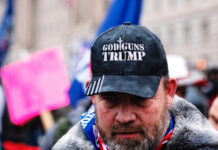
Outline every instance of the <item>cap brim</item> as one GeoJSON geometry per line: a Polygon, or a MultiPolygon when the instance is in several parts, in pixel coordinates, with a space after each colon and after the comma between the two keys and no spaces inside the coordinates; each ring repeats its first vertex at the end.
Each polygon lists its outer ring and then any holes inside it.
{"type": "Polygon", "coordinates": [[[118,92],[125,93],[142,97],[147,98],[152,98],[156,94],[161,78],[161,76],[148,76],[128,75],[102,75],[104,76],[92,77],[92,78],[88,86],[86,91],[86,95],[89,96],[102,93],[111,92],[118,92]]]}

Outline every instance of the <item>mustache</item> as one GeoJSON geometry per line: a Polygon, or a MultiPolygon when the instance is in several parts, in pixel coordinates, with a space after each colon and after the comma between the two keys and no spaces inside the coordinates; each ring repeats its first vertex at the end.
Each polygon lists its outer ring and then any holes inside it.
{"type": "Polygon", "coordinates": [[[129,133],[141,133],[145,138],[146,134],[146,129],[141,125],[135,125],[135,126],[127,124],[120,124],[118,125],[113,125],[111,129],[111,133],[112,137],[116,135],[116,134],[120,134],[124,133],[122,134],[129,133]]]}

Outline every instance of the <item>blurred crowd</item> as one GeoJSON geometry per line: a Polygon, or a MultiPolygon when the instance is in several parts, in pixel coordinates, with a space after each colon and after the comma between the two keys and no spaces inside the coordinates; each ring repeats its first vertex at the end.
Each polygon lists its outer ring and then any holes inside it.
{"type": "MultiPolygon", "coordinates": [[[[40,117],[36,117],[25,124],[21,126],[14,125],[10,120],[6,101],[4,95],[4,89],[1,83],[0,90],[0,119],[1,149],[12,150],[18,149],[21,150],[49,150],[52,146],[63,134],[67,132],[69,128],[75,124],[80,118],[81,114],[85,112],[91,105],[90,97],[87,97],[79,101],[76,108],[72,108],[71,106],[64,107],[60,109],[57,109],[51,112],[55,120],[55,124],[48,130],[44,130],[40,117]]],[[[218,130],[218,68],[212,68],[204,70],[193,69],[187,65],[186,61],[183,57],[174,55],[167,55],[170,77],[176,78],[178,86],[177,89],[177,95],[186,99],[197,107],[202,114],[206,116],[213,126],[218,130]]]]}

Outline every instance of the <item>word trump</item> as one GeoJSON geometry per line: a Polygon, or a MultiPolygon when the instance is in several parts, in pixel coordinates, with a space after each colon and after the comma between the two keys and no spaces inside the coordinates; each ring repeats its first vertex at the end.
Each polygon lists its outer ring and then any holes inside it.
{"type": "Polygon", "coordinates": [[[121,36],[117,42],[119,43],[108,44],[104,44],[102,50],[103,50],[102,54],[103,56],[103,60],[104,62],[109,61],[142,61],[142,60],[145,55],[144,48],[144,44],[132,43],[123,43],[121,36]]]}

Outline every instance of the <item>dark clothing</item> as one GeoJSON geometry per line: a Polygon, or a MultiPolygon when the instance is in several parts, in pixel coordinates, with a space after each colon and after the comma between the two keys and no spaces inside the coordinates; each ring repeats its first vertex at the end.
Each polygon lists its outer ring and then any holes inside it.
{"type": "Polygon", "coordinates": [[[43,141],[41,145],[41,149],[44,150],[50,150],[55,143],[65,134],[68,130],[80,120],[81,116],[81,114],[87,111],[87,110],[91,105],[91,101],[88,96],[87,98],[85,98],[80,101],[79,102],[77,108],[73,110],[65,117],[60,118],[56,124],[47,132],[43,141]]]}
{"type": "Polygon", "coordinates": [[[2,135],[2,142],[7,141],[17,142],[21,143],[25,143],[25,144],[37,146],[38,144],[37,138],[38,136],[43,134],[42,127],[42,125],[39,117],[37,117],[31,120],[25,124],[21,126],[18,126],[11,123],[9,116],[8,109],[5,104],[5,106],[3,118],[2,135]]]}

